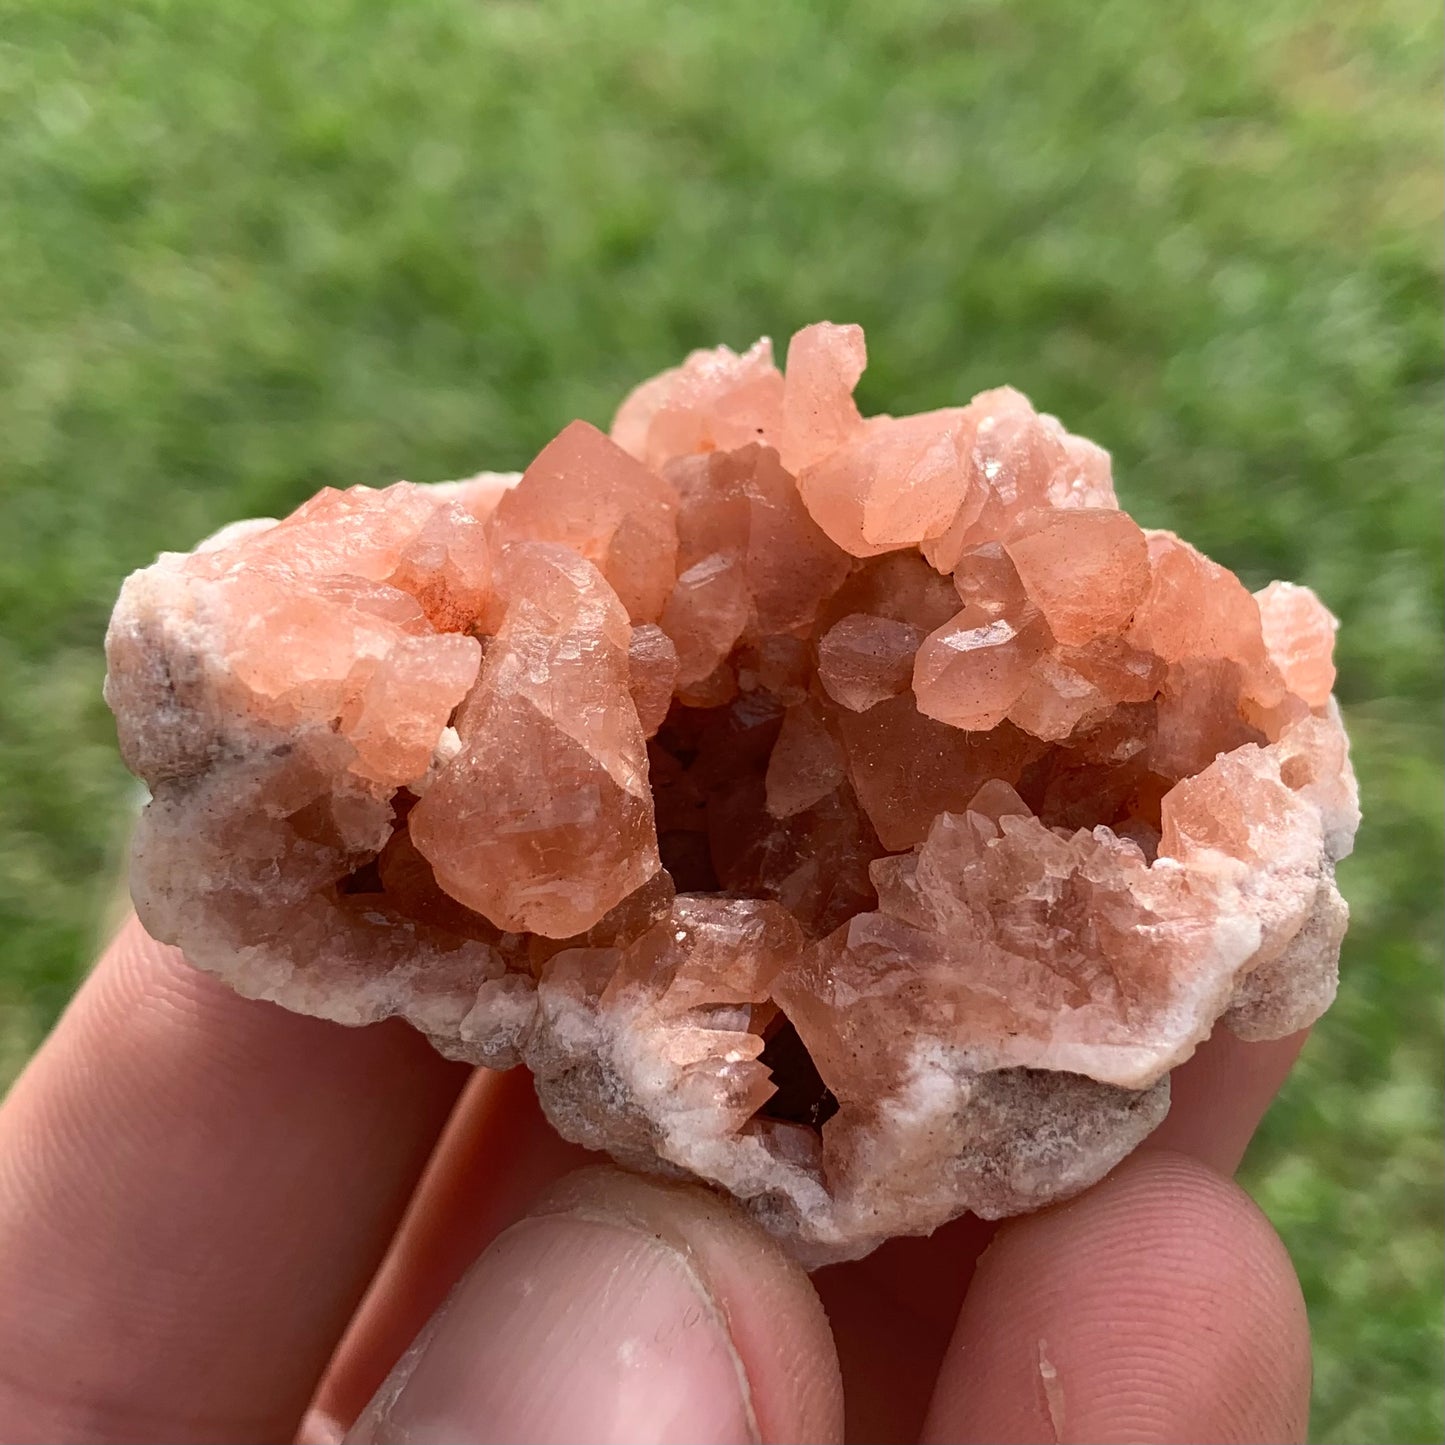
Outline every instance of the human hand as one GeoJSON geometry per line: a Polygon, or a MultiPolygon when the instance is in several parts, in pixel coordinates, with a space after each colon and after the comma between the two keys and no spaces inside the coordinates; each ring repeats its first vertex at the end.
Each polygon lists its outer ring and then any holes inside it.
{"type": "Polygon", "coordinates": [[[1309,1394],[1309,1338],[1299,1286],[1275,1233],[1229,1177],[1302,1041],[1245,1046],[1221,1034],[1175,1075],[1172,1114],[1147,1145],[1077,1201],[996,1227],[960,1219],[927,1240],[895,1240],[864,1261],[805,1275],[731,1205],[705,1192],[600,1169],[569,1173],[589,1157],[556,1138],[540,1117],[524,1075],[470,1075],[398,1023],[351,1031],[241,999],[129,923],[111,946],[0,1111],[0,1441],[257,1441],[364,1441],[830,1441],[848,1439],[955,1441],[1271,1441],[1303,1438],[1309,1394]]]}

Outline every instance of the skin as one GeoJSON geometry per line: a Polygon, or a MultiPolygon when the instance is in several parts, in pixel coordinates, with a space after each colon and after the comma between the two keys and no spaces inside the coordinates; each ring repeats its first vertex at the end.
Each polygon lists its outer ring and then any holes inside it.
{"type": "Polygon", "coordinates": [[[540,1117],[523,1075],[468,1074],[399,1024],[350,1031],[236,997],[129,921],[0,1109],[0,1441],[291,1441],[1285,1441],[1305,1438],[1310,1378],[1308,1330],[1300,1289],[1280,1241],[1230,1176],[1303,1040],[1247,1046],[1221,1034],[1175,1075],[1175,1108],[1150,1143],[1076,1201],[997,1226],[961,1219],[926,1240],[895,1240],[865,1260],[806,1275],[730,1204],[705,1191],[626,1175],[557,1140],[540,1117]]]}

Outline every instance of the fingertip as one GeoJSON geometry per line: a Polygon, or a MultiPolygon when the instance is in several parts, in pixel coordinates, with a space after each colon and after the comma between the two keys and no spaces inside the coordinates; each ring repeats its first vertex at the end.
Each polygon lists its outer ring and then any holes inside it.
{"type": "Polygon", "coordinates": [[[1144,1148],[1172,1150],[1190,1155],[1221,1174],[1232,1175],[1238,1167],[1260,1122],[1284,1083],[1308,1037],[1309,1029],[1276,1040],[1245,1042],[1222,1027],[1170,1076],[1171,1102],[1168,1115],[1146,1142],[1144,1148]]]}
{"type": "Polygon", "coordinates": [[[1307,1425],[1310,1378],[1308,1322],[1297,1279],[1280,1240],[1243,1190],[1192,1158],[1165,1150],[1136,1154],[1097,1187],[1073,1202],[1005,1226],[981,1261],[942,1370],[924,1436],[926,1440],[1274,1441],[1303,1439],[1307,1425]]]}
{"type": "Polygon", "coordinates": [[[582,1169],[558,1182],[533,1206],[533,1216],[551,1213],[625,1221],[642,1232],[654,1234],[693,1260],[724,1314],[748,1380],[760,1437],[763,1441],[805,1439],[826,1442],[842,1436],[842,1382],[827,1316],[807,1272],[727,1198],[704,1188],[661,1181],[605,1166],[582,1169]]]}
{"type": "Polygon", "coordinates": [[[346,1433],[338,1419],[326,1410],[313,1405],[304,1416],[295,1436],[294,1445],[342,1445],[346,1433]]]}
{"type": "Polygon", "coordinates": [[[841,1434],[841,1385],[826,1316],[804,1272],[734,1207],[705,1191],[596,1167],[573,1174],[548,1191],[526,1217],[493,1242],[421,1335],[349,1437],[358,1441],[447,1439],[725,1441],[836,1440],[841,1434]]]}

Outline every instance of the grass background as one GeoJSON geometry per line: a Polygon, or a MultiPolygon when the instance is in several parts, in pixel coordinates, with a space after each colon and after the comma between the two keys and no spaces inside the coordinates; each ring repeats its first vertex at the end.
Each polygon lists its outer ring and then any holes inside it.
{"type": "Polygon", "coordinates": [[[283,513],[321,484],[423,480],[520,465],[571,416],[604,420],[627,386],[699,344],[742,343],[822,317],[863,322],[874,358],[860,394],[870,409],[929,408],[1006,379],[1114,451],[1121,495],[1146,524],[1174,526],[1256,586],[1277,575],[1311,583],[1341,616],[1340,685],[1364,790],[1365,824],[1341,883],[1355,910],[1340,995],[1250,1156],[1246,1181],[1285,1237],[1304,1278],[1318,1347],[1314,1433],[1319,1441],[1433,1441],[1442,1438],[1441,1345],[1441,468],[1440,23],[1435,0],[1218,0],[1186,7],[1093,0],[889,0],[888,5],[461,0],[187,0],[0,0],[0,1080],[20,1066],[75,985],[110,897],[131,793],[99,695],[102,627],[123,573],[240,515],[283,513]]]}

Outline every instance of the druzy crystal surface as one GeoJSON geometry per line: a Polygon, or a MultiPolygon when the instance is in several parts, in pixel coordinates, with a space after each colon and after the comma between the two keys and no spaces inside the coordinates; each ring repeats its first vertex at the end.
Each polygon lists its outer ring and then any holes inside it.
{"type": "Polygon", "coordinates": [[[1160,1122],[1171,1071],[1219,1024],[1250,1040],[1280,1036],[1313,1021],[1331,1001],[1347,911],[1333,880],[1359,819],[1346,739],[1331,696],[1334,620],[1308,589],[1277,581],[1256,594],[1172,533],[1144,530],[1116,505],[1108,456],[1007,387],[916,417],[861,416],[852,397],[866,358],[860,329],[821,323],[794,336],[781,373],[767,345],[699,352],[625,399],[610,434],[574,421],[520,475],[320,493],[285,520],[238,523],[188,555],[168,554],[126,581],[108,636],[108,691],[126,760],[152,792],[133,847],[132,889],[145,926],[245,994],[352,1025],[401,1016],[449,1055],[499,1069],[524,1062],[557,1129],[635,1166],[695,1176],[729,1190],[809,1264],[857,1255],[893,1234],[926,1232],[966,1209],[994,1218],[1065,1197],[1097,1179],[1160,1122]]]}

